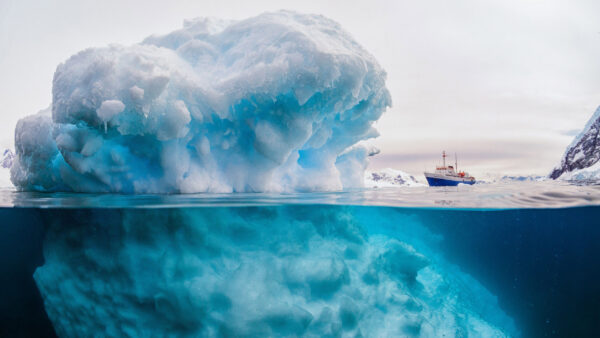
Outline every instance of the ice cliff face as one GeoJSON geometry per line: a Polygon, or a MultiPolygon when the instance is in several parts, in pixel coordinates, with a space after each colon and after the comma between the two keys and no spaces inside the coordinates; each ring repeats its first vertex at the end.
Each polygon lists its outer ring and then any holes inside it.
{"type": "Polygon", "coordinates": [[[388,168],[383,170],[368,172],[365,173],[365,187],[369,188],[374,187],[387,187],[410,186],[424,186],[424,184],[418,182],[415,177],[405,172],[398,170],[388,168]]]}
{"type": "Polygon", "coordinates": [[[596,181],[600,180],[600,106],[588,122],[582,131],[573,141],[566,150],[560,165],[555,168],[549,176],[553,179],[559,178],[567,180],[590,181],[596,181]]]}
{"type": "Polygon", "coordinates": [[[385,86],[385,73],[373,57],[336,23],[324,17],[281,11],[235,22],[201,19],[186,21],[183,28],[163,36],[152,36],[137,45],[86,49],[58,66],[54,77],[51,108],[21,120],[15,130],[16,156],[11,179],[20,190],[146,193],[311,190],[333,190],[361,185],[368,151],[351,147],[358,142],[378,135],[371,125],[392,102],[385,86]]]}
{"type": "Polygon", "coordinates": [[[48,314],[59,336],[64,337],[94,336],[100,332],[105,336],[252,337],[501,337],[518,335],[511,320],[499,309],[496,299],[476,281],[444,260],[436,246],[440,238],[428,232],[418,219],[389,208],[370,208],[296,205],[281,207],[255,207],[160,209],[91,209],[50,211],[44,219],[47,227],[43,248],[45,264],[37,269],[34,275],[48,314]],[[386,235],[381,229],[394,233],[394,237],[386,235]]]}

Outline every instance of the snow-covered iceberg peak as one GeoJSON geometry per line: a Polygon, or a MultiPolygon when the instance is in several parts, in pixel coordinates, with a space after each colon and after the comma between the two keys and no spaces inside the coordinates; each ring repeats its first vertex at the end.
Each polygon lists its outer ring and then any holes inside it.
{"type": "Polygon", "coordinates": [[[15,131],[16,159],[11,179],[20,190],[146,193],[311,190],[333,190],[362,185],[362,172],[343,176],[359,179],[342,179],[340,172],[364,170],[367,152],[353,146],[358,142],[378,135],[372,124],[392,102],[385,84],[385,73],[374,58],[334,21],[321,16],[279,11],[235,22],[227,22],[214,19],[198,19],[186,21],[183,28],[166,35],[149,37],[140,44],[87,49],[73,56],[57,68],[53,83],[52,109],[20,121],[15,131]],[[337,160],[343,153],[344,161],[337,160]]]}
{"type": "Polygon", "coordinates": [[[595,112],[579,135],[577,135],[573,141],[567,148],[559,166],[558,166],[550,173],[550,178],[555,179],[559,178],[567,180],[588,181],[592,182],[600,180],[600,106],[595,112]]]}

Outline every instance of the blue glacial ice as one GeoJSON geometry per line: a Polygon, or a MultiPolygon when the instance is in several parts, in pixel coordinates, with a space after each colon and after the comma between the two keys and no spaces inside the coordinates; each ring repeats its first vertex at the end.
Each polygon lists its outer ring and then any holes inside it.
{"type": "Polygon", "coordinates": [[[496,298],[474,279],[445,260],[436,245],[441,239],[427,230],[418,217],[392,208],[332,206],[291,206],[189,208],[173,209],[80,209],[51,211],[45,217],[47,228],[43,246],[45,262],[34,274],[48,314],[59,336],[71,337],[95,335],[145,337],[149,336],[238,337],[297,336],[320,337],[502,337],[519,335],[511,319],[499,308],[496,298]]]}
{"type": "Polygon", "coordinates": [[[148,37],[141,43],[128,46],[114,45],[81,51],[56,68],[53,83],[51,107],[18,123],[15,133],[16,159],[11,173],[13,184],[21,190],[95,192],[158,193],[337,190],[362,185],[368,153],[359,142],[379,135],[372,125],[392,102],[385,84],[386,75],[375,59],[335,22],[322,16],[280,11],[232,22],[209,19],[186,20],[183,28],[165,35],[148,37]]]}

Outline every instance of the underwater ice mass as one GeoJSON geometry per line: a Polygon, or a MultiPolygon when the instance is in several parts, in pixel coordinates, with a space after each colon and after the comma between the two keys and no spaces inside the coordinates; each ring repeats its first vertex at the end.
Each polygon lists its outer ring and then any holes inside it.
{"type": "Polygon", "coordinates": [[[47,313],[59,337],[91,336],[100,332],[109,336],[275,337],[292,336],[323,337],[504,337],[519,335],[512,320],[499,308],[496,297],[470,276],[445,260],[438,247],[441,237],[430,232],[416,216],[402,213],[392,208],[290,205],[286,206],[156,209],[85,209],[57,212],[44,218],[49,222],[44,241],[44,265],[36,270],[34,277],[42,295],[47,313]]]}
{"type": "Polygon", "coordinates": [[[205,19],[186,20],[183,28],[162,36],[150,36],[141,43],[128,46],[113,45],[81,51],[59,66],[54,75],[51,107],[19,121],[15,133],[16,158],[10,178],[19,190],[93,192],[162,193],[338,190],[362,185],[369,151],[356,143],[379,135],[372,125],[392,102],[385,84],[385,73],[374,58],[335,22],[324,17],[281,11],[234,22],[205,19]]]}

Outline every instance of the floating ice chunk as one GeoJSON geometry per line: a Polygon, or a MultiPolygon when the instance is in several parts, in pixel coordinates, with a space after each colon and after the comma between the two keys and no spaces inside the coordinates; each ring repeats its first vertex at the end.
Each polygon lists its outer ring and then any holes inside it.
{"type": "MultiPolygon", "coordinates": [[[[385,86],[385,73],[376,60],[336,23],[324,17],[281,11],[233,22],[210,19],[197,19],[186,21],[183,28],[163,36],[151,36],[139,44],[86,49],[57,67],[53,83],[52,120],[43,122],[49,131],[50,154],[43,154],[43,149],[22,153],[18,144],[16,157],[27,157],[30,163],[18,162],[16,186],[22,190],[33,190],[106,191],[132,193],[156,192],[331,190],[361,186],[367,157],[359,151],[350,156],[342,153],[360,141],[378,136],[372,125],[392,102],[385,86]],[[47,161],[45,157],[58,155],[59,161],[47,161]],[[177,159],[169,152],[176,148],[177,159]]],[[[25,124],[20,124],[15,133],[26,137],[25,124]]],[[[20,136],[19,142],[32,143],[20,136]]]]}

